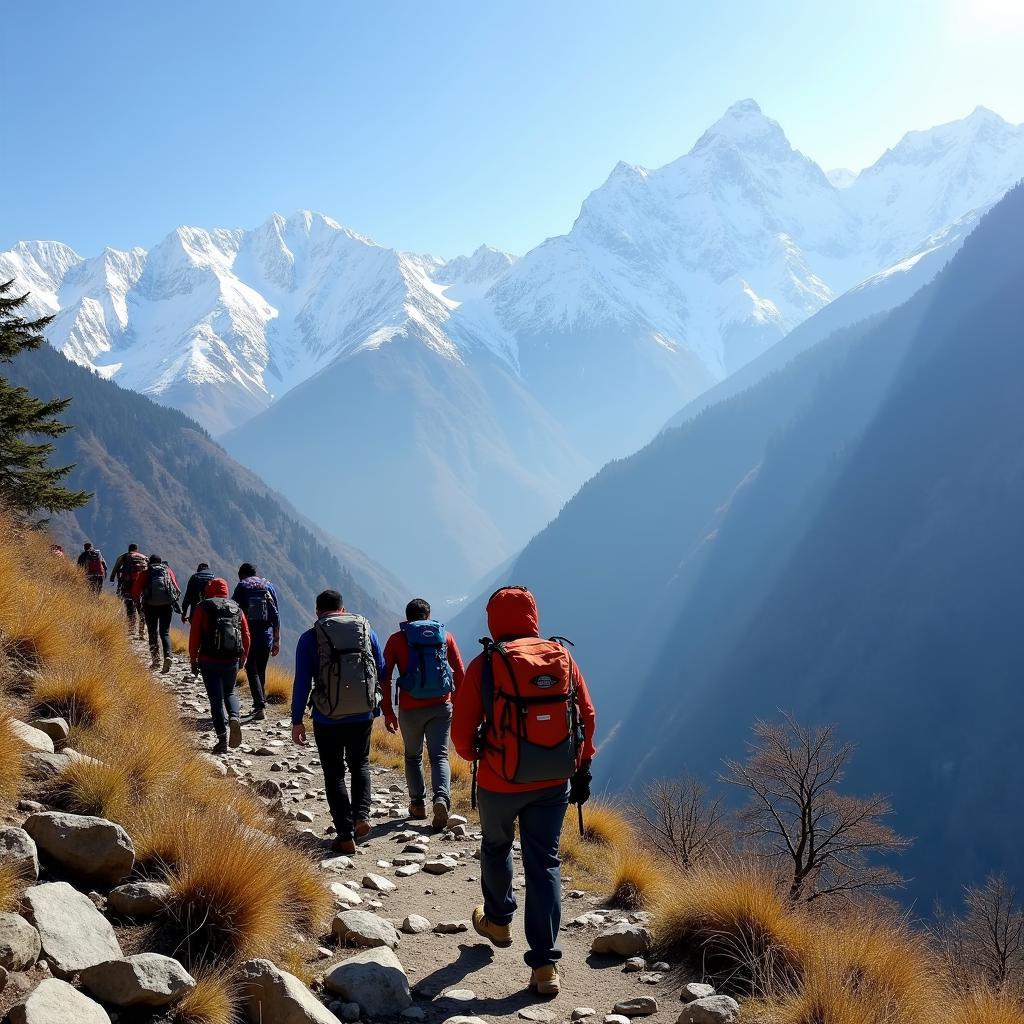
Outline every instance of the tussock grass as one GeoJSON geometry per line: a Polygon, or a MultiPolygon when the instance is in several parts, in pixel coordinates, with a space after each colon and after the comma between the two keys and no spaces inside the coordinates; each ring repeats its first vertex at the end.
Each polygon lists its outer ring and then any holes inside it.
{"type": "Polygon", "coordinates": [[[1008,995],[990,992],[979,991],[962,998],[950,1001],[943,1009],[942,1019],[950,1024],[1024,1024],[1024,1007],[1008,995]]]}
{"type": "Polygon", "coordinates": [[[22,890],[28,880],[22,877],[14,865],[6,862],[0,862],[0,913],[13,911],[17,909],[20,902],[22,890]]]}
{"type": "Polygon", "coordinates": [[[267,670],[265,681],[265,695],[267,703],[271,705],[281,705],[290,703],[292,691],[292,675],[279,665],[269,664],[267,670]]]}
{"type": "Polygon", "coordinates": [[[11,724],[12,716],[8,707],[0,705],[0,802],[9,803],[17,799],[21,792],[23,783],[23,762],[24,744],[13,732],[11,724]]]}
{"type": "Polygon", "coordinates": [[[184,656],[187,656],[189,648],[189,634],[187,629],[172,627],[170,631],[171,646],[173,653],[184,656]]]}
{"type": "Polygon", "coordinates": [[[241,1019],[235,1000],[235,986],[222,972],[207,970],[199,973],[196,978],[196,987],[174,1006],[169,1019],[171,1024],[237,1024],[241,1019]]]}
{"type": "Polygon", "coordinates": [[[626,846],[617,846],[613,852],[604,887],[609,894],[605,902],[607,906],[630,910],[646,909],[652,904],[661,888],[671,884],[674,873],[668,867],[642,848],[630,844],[626,846]]]}
{"type": "Polygon", "coordinates": [[[564,863],[570,868],[575,885],[593,892],[609,892],[609,866],[620,862],[621,857],[630,849],[639,849],[624,809],[605,801],[591,800],[584,807],[584,834],[580,835],[577,808],[571,804],[564,820],[560,841],[560,854],[564,863]]]}

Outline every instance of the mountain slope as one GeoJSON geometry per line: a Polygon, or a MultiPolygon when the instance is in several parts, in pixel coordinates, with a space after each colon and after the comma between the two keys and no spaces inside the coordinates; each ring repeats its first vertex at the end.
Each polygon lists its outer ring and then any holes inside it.
{"type": "Polygon", "coordinates": [[[398,586],[362,554],[307,528],[298,521],[294,512],[255,475],[233,461],[199,426],[181,414],[101,379],[47,347],[22,356],[4,369],[7,378],[41,396],[72,396],[73,402],[64,418],[76,428],[57,442],[56,460],[77,463],[70,477],[72,485],[96,493],[87,507],[54,523],[54,530],[73,556],[85,538],[101,546],[110,564],[130,540],[168,559],[183,582],[201,559],[232,582],[241,561],[254,561],[279,587],[286,635],[291,641],[312,617],[313,596],[326,585],[341,587],[350,606],[383,623],[397,621],[398,586]]]}

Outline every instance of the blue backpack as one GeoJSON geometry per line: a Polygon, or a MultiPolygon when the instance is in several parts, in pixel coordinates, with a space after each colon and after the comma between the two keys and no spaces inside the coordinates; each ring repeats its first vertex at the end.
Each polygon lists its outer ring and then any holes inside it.
{"type": "Polygon", "coordinates": [[[447,659],[447,633],[444,625],[434,619],[401,623],[401,629],[406,638],[409,652],[406,670],[398,679],[398,687],[418,699],[441,698],[455,691],[453,674],[447,659]]]}

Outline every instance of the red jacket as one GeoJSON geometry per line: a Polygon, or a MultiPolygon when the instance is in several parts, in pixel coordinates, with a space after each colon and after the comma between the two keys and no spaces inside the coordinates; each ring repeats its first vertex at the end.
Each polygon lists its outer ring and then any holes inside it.
{"type": "MultiPolygon", "coordinates": [[[[539,636],[538,615],[535,600],[529,591],[519,588],[503,588],[493,595],[487,606],[488,626],[491,637],[496,641],[539,636]]],[[[476,732],[484,717],[484,710],[481,695],[481,680],[484,657],[482,653],[472,661],[467,670],[464,682],[455,699],[451,732],[452,743],[461,757],[471,762],[477,756],[474,749],[476,732]]],[[[584,742],[579,755],[579,762],[592,760],[596,752],[594,742],[596,715],[585,681],[577,665],[577,701],[584,730],[584,742]]],[[[518,792],[547,788],[551,783],[516,784],[507,782],[484,758],[478,766],[478,783],[481,788],[498,792],[518,792]]]]}
{"type": "MultiPolygon", "coordinates": [[[[134,578],[132,585],[131,594],[132,599],[138,603],[142,601],[147,585],[148,587],[150,569],[145,570],[147,571],[137,573],[134,578]]],[[[166,571],[175,588],[180,590],[176,577],[172,569],[165,564],[166,571]]]]}
{"type": "MultiPolygon", "coordinates": [[[[385,646],[384,654],[385,668],[381,681],[383,694],[382,709],[385,715],[393,715],[392,676],[396,666],[400,676],[406,672],[409,652],[408,642],[404,633],[399,631],[391,635],[385,646]]],[[[454,686],[456,694],[464,681],[465,673],[460,651],[452,633],[447,633],[446,653],[448,663],[452,669],[454,686]]],[[[421,699],[412,696],[406,691],[399,688],[399,708],[416,708],[439,705],[450,701],[452,695],[448,694],[441,697],[421,699]]]]}
{"type": "MultiPolygon", "coordinates": [[[[189,637],[189,654],[192,664],[230,664],[236,662],[244,663],[248,655],[251,639],[249,626],[244,612],[240,612],[240,617],[243,651],[239,659],[222,659],[200,654],[201,641],[206,624],[206,613],[201,601],[192,613],[189,637]]],[[[228,597],[228,584],[224,579],[216,578],[206,583],[203,598],[228,597]]]]}

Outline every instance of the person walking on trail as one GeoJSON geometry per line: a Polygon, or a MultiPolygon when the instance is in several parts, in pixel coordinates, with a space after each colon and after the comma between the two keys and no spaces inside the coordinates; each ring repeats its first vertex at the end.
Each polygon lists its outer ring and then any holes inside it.
{"type": "Polygon", "coordinates": [[[148,559],[139,551],[137,543],[130,543],[127,551],[118,556],[110,573],[110,581],[116,584],[117,594],[123,600],[129,625],[129,633],[134,635],[138,626],[138,638],[142,638],[145,625],[141,607],[133,596],[134,586],[136,578],[148,569],[148,559]]]}
{"type": "Polygon", "coordinates": [[[252,632],[252,644],[245,665],[245,669],[253,704],[250,720],[259,721],[265,718],[266,696],[266,671],[270,657],[278,655],[280,650],[280,622],[278,598],[273,585],[266,579],[258,575],[256,567],[250,563],[243,563],[238,570],[239,581],[231,597],[243,608],[252,632]]]}
{"type": "Polygon", "coordinates": [[[439,831],[447,825],[451,803],[449,743],[453,696],[461,685],[465,674],[461,655],[454,637],[443,624],[431,618],[430,604],[421,597],[408,602],[405,620],[385,645],[382,684],[382,708],[387,729],[393,733],[401,730],[405,753],[405,772],[410,802],[409,817],[414,820],[426,820],[426,787],[423,768],[423,748],[426,743],[430,767],[433,806],[432,827],[439,831]],[[396,666],[398,670],[398,711],[396,715],[392,697],[392,676],[396,666]]]}
{"type": "Polygon", "coordinates": [[[316,597],[316,623],[301,635],[297,643],[292,698],[292,740],[302,746],[307,740],[304,719],[307,702],[312,706],[313,734],[324,776],[326,794],[336,836],[331,848],[336,853],[353,854],[358,840],[368,834],[371,793],[369,755],[373,719],[379,714],[380,682],[385,667],[379,641],[367,618],[346,612],[340,592],[326,589],[316,597]],[[346,785],[346,768],[351,779],[351,794],[346,785]]]}
{"type": "Polygon", "coordinates": [[[50,545],[50,551],[53,556],[60,559],[66,559],[66,555],[63,546],[57,542],[50,545]]]}
{"type": "Polygon", "coordinates": [[[89,587],[97,594],[101,594],[107,571],[107,566],[100,550],[88,542],[84,542],[83,550],[78,557],[77,565],[85,571],[89,587]]]}
{"type": "Polygon", "coordinates": [[[201,674],[209,698],[213,725],[217,740],[210,753],[223,754],[230,748],[238,747],[241,741],[240,707],[235,685],[239,667],[244,662],[250,647],[250,630],[244,612],[236,602],[228,598],[228,583],[220,578],[214,578],[206,584],[204,595],[192,612],[189,639],[189,654],[193,675],[201,674]]]}
{"type": "Polygon", "coordinates": [[[518,904],[513,889],[513,843],[517,819],[526,884],[525,929],[528,948],[523,959],[531,969],[529,987],[542,995],[557,995],[560,985],[557,964],[561,957],[558,939],[561,917],[560,836],[567,805],[589,800],[596,716],[585,681],[562,638],[540,638],[536,603],[531,593],[523,587],[504,587],[493,593],[486,607],[490,637],[483,652],[472,661],[454,703],[452,741],[460,756],[477,762],[477,798],[482,836],[480,863],[484,903],[472,912],[473,929],[499,949],[512,946],[511,923],[518,904]]]}
{"type": "Polygon", "coordinates": [[[148,560],[148,568],[138,576],[131,594],[141,605],[145,619],[151,656],[151,669],[161,668],[160,655],[161,646],[163,655],[162,671],[167,674],[171,667],[171,652],[170,627],[174,611],[179,609],[180,589],[173,571],[159,555],[151,554],[148,560]]]}
{"type": "Polygon", "coordinates": [[[188,623],[192,613],[199,603],[203,600],[206,586],[215,578],[215,574],[210,570],[208,563],[200,561],[196,571],[190,577],[187,583],[181,603],[181,619],[182,623],[188,623]]]}

